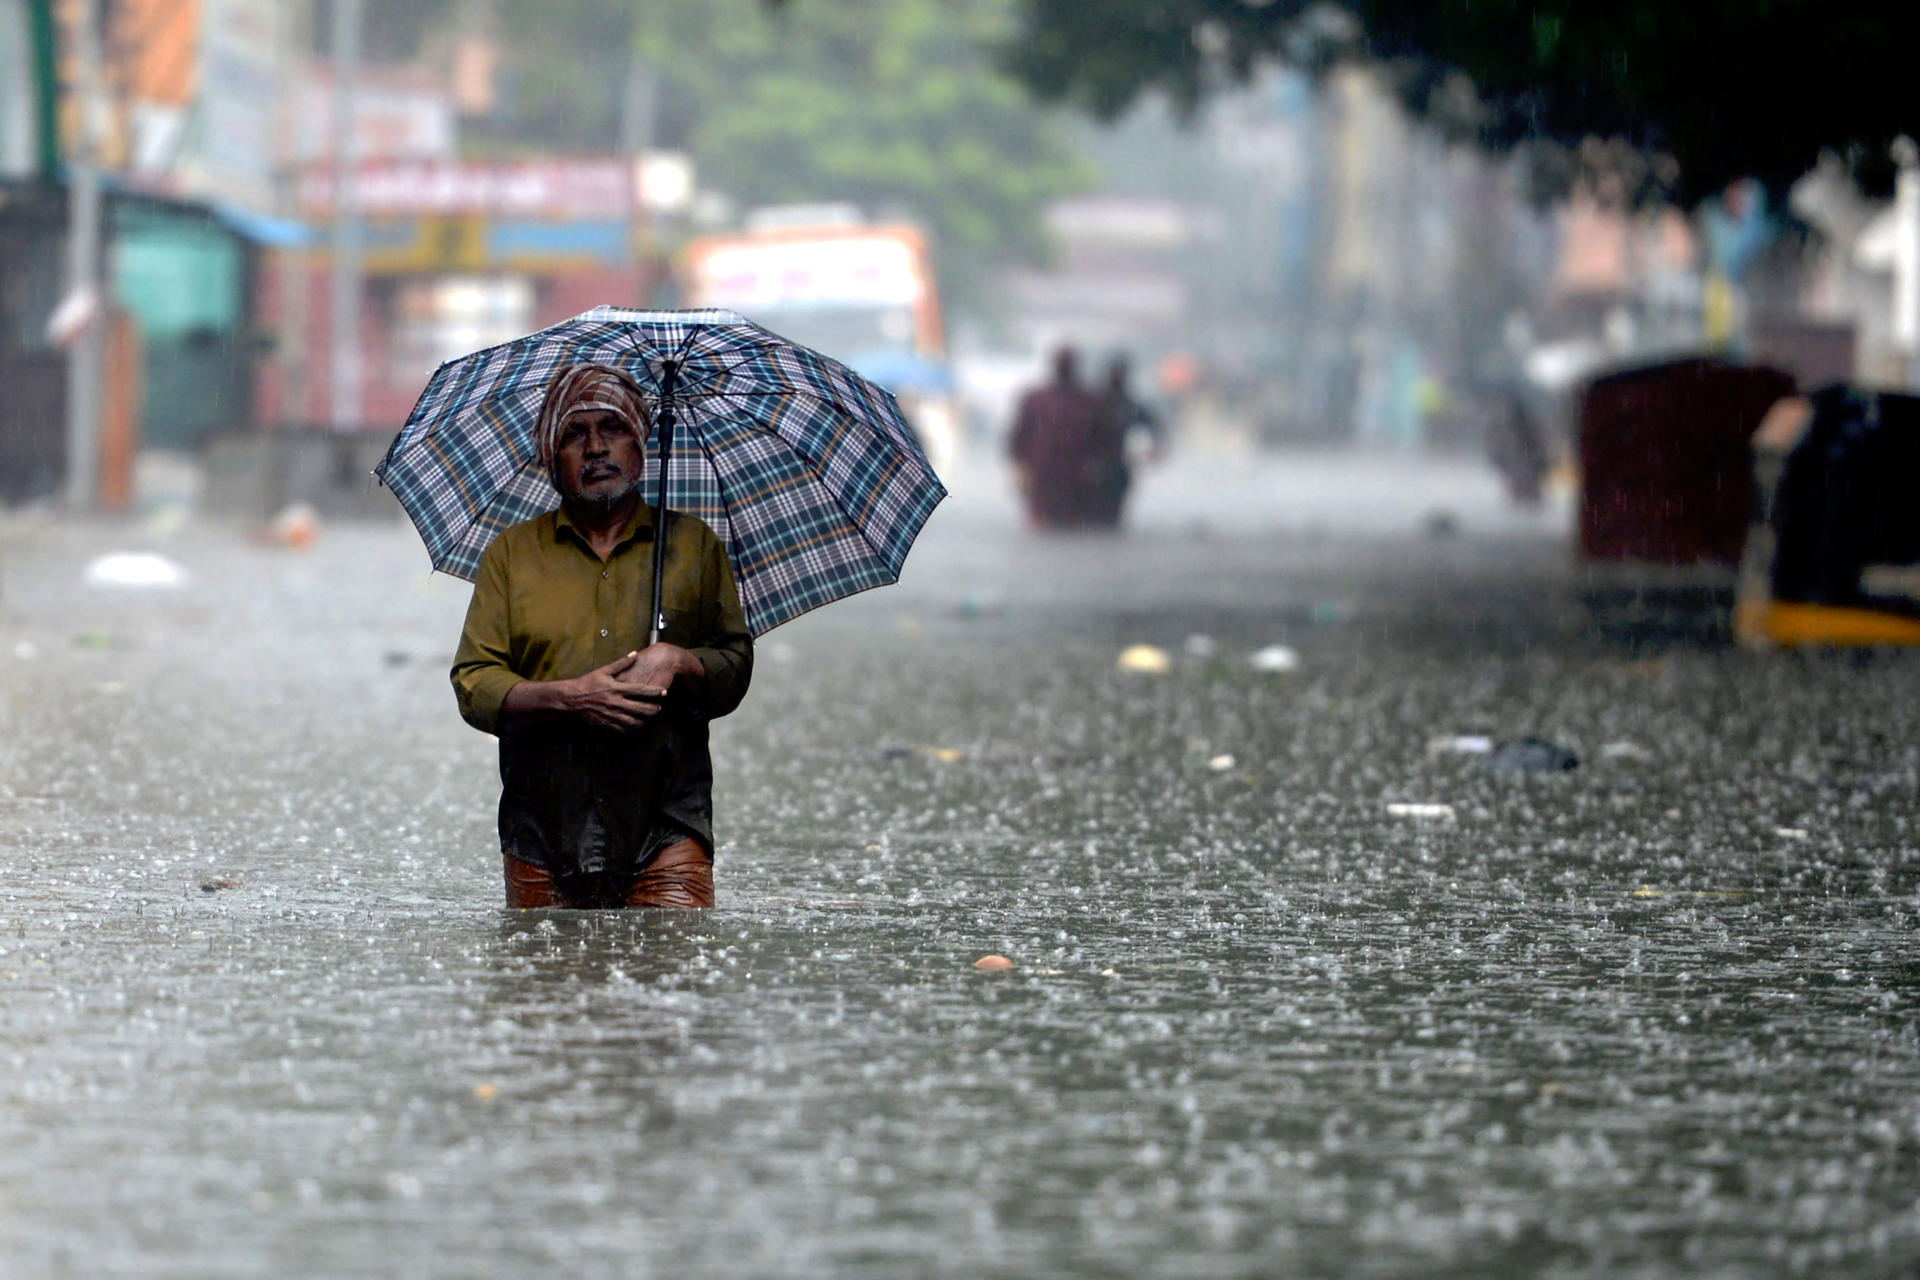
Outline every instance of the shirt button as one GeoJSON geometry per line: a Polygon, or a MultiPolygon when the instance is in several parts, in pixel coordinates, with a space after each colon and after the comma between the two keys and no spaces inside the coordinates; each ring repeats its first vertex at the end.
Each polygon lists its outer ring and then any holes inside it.
{"type": "Polygon", "coordinates": [[[601,629],[599,633],[602,638],[608,637],[610,632],[606,629],[601,629]]]}
{"type": "Polygon", "coordinates": [[[610,577],[610,571],[602,571],[601,578],[606,579],[610,577]]]}

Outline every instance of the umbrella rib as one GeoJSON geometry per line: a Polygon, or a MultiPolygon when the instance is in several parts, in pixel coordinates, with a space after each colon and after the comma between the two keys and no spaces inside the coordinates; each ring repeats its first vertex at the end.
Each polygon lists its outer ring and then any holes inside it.
{"type": "MultiPolygon", "coordinates": [[[[749,362],[754,352],[747,352],[738,362],[728,365],[695,370],[696,375],[701,376],[703,383],[709,383],[715,378],[733,374],[739,368],[749,362]]],[[[696,390],[689,393],[675,393],[685,395],[687,399],[709,397],[728,394],[728,392],[708,390],[696,390]]],[[[756,392],[752,394],[779,394],[781,393],[756,392]]]]}
{"type": "MultiPolygon", "coordinates": [[[[768,335],[773,340],[753,339],[750,344],[742,343],[729,350],[726,355],[741,355],[740,364],[763,350],[777,350],[782,340],[778,340],[776,335],[768,335]]],[[[684,367],[688,359],[688,351],[693,341],[706,326],[697,324],[690,326],[674,358],[680,361],[684,367]]],[[[711,375],[732,373],[736,365],[726,365],[715,369],[698,371],[711,375]]],[[[629,349],[638,354],[644,351],[644,345],[636,341],[629,349]]],[[[685,393],[675,393],[679,396],[685,393]]]]}
{"type": "MultiPolygon", "coordinates": [[[[838,399],[819,394],[807,388],[796,387],[789,389],[750,389],[734,391],[711,391],[684,396],[685,401],[740,398],[802,398],[826,405],[846,415],[850,421],[865,429],[869,435],[877,437],[899,452],[899,443],[864,415],[847,407],[838,399]]],[[[922,464],[923,471],[930,475],[932,471],[922,455],[907,454],[922,464]]],[[[815,465],[811,459],[805,459],[810,465],[815,465]]]]}
{"type": "MultiPolygon", "coordinates": [[[[760,434],[766,435],[777,441],[803,463],[808,473],[818,478],[819,488],[827,494],[844,521],[859,537],[877,562],[897,579],[897,571],[889,564],[885,550],[875,544],[865,528],[847,509],[839,493],[826,480],[824,467],[794,442],[772,430],[761,430],[760,434]]],[[[868,425],[849,413],[849,418],[863,427],[868,425]]]]}
{"type": "MultiPolygon", "coordinates": [[[[847,509],[838,492],[826,481],[825,474],[819,463],[803,451],[793,442],[778,433],[747,420],[744,424],[758,434],[776,442],[803,463],[806,473],[815,478],[818,488],[826,494],[845,525],[856,535],[867,548],[873,559],[897,579],[897,573],[888,562],[884,551],[876,545],[866,531],[847,509]]],[[[704,455],[713,463],[713,458],[699,432],[695,432],[696,439],[704,455]]],[[[732,522],[731,505],[725,500],[724,485],[720,484],[723,504],[727,506],[729,522],[732,522]]],[[[717,484],[722,473],[719,465],[713,464],[717,484]]]]}
{"type": "MultiPolygon", "coordinates": [[[[847,595],[858,594],[879,585],[890,585],[898,582],[898,572],[891,567],[866,533],[847,513],[837,494],[822,480],[818,486],[830,495],[844,522],[852,528],[872,553],[873,561],[887,576],[882,583],[868,582],[853,588],[847,595]]],[[[732,506],[726,495],[722,470],[715,461],[700,433],[696,432],[696,441],[712,467],[716,487],[731,527],[733,523],[732,506]]],[[[772,431],[758,431],[755,433],[775,440],[807,465],[810,475],[819,475],[811,469],[815,464],[783,437],[772,431]]],[[[756,638],[799,615],[789,614],[768,626],[755,631],[756,638]]],[[[744,579],[735,565],[737,578],[744,579]]],[[[731,559],[733,549],[729,544],[728,553],[731,559]]]]}
{"type": "MultiPolygon", "coordinates": [[[[724,473],[707,444],[704,433],[697,429],[690,432],[706,460],[714,478],[715,489],[728,523],[730,535],[725,544],[730,560],[733,554],[733,545],[738,539],[738,535],[731,532],[737,528],[733,514],[732,505],[727,495],[727,484],[724,473]]],[[[740,577],[739,566],[734,565],[736,578],[740,577]]]]}
{"type": "MultiPolygon", "coordinates": [[[[762,352],[778,352],[783,349],[805,351],[797,343],[763,328],[746,317],[741,317],[757,336],[750,335],[744,340],[734,333],[735,345],[722,355],[713,358],[717,367],[698,371],[710,381],[712,377],[727,375],[762,352]],[[730,357],[738,357],[730,363],[718,364],[730,357]]],[[[703,394],[707,396],[731,394],[756,395],[803,394],[830,404],[839,404],[836,400],[797,387],[786,391],[712,392],[684,394],[687,400],[703,394]]],[[[705,325],[691,325],[681,344],[680,359],[685,363],[687,350],[705,325]]],[[[640,349],[637,343],[633,350],[640,349]]]]}

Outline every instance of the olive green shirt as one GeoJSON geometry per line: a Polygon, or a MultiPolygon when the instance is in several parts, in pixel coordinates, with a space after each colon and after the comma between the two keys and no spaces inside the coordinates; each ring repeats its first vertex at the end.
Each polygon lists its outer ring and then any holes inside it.
{"type": "Polygon", "coordinates": [[[558,872],[633,869],[664,844],[693,833],[711,851],[711,762],[705,724],[739,706],[752,675],[752,644],[725,549],[711,528],[693,516],[671,512],[662,605],[666,623],[662,639],[690,650],[704,666],[707,681],[676,685],[661,713],[639,728],[621,734],[554,717],[501,719],[506,694],[521,680],[546,681],[575,678],[647,645],[652,584],[653,522],[651,507],[641,504],[604,564],[563,509],[510,526],[484,552],[451,676],[463,719],[476,728],[500,737],[503,790],[500,818],[502,846],[522,859],[558,872]]]}

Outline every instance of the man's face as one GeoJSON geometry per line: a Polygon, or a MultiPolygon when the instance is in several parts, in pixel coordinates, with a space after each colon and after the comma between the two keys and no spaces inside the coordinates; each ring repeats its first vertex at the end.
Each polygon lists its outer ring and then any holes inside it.
{"type": "Polygon", "coordinates": [[[618,415],[606,410],[593,410],[569,415],[561,429],[555,453],[555,481],[564,500],[610,505],[621,501],[638,488],[644,476],[645,451],[633,430],[618,415]]]}

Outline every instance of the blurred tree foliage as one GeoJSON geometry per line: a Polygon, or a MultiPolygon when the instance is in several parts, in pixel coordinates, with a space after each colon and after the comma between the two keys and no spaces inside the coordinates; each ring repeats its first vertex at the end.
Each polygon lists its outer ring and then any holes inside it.
{"type": "Polygon", "coordinates": [[[538,4],[500,6],[508,96],[506,113],[519,140],[600,149],[618,145],[634,66],[653,79],[651,133],[658,144],[683,147],[694,155],[702,184],[745,204],[851,200],[874,214],[906,214],[930,229],[952,282],[984,262],[1035,256],[1043,246],[1041,212],[1046,200],[1086,185],[1091,169],[1067,144],[1058,122],[995,59],[1015,31],[1012,0],[836,0],[782,6],[749,0],[545,0],[538,4]]]}
{"type": "Polygon", "coordinates": [[[1159,88],[1189,108],[1214,84],[1245,76],[1261,59],[1279,56],[1318,71],[1351,58],[1372,59],[1387,69],[1412,110],[1454,132],[1500,147],[1535,139],[1563,145],[1571,156],[1585,138],[1621,140],[1642,154],[1670,157],[1664,181],[1688,203],[1749,175],[1779,189],[1813,166],[1823,149],[1839,153],[1871,189],[1884,189],[1889,181],[1888,144],[1902,133],[1920,135],[1920,98],[1910,90],[1920,5],[1879,0],[1350,0],[1341,11],[1314,0],[1019,0],[1022,34],[1007,46],[1007,64],[1044,99],[1074,102],[1110,118],[1146,89],[1159,88]]]}

